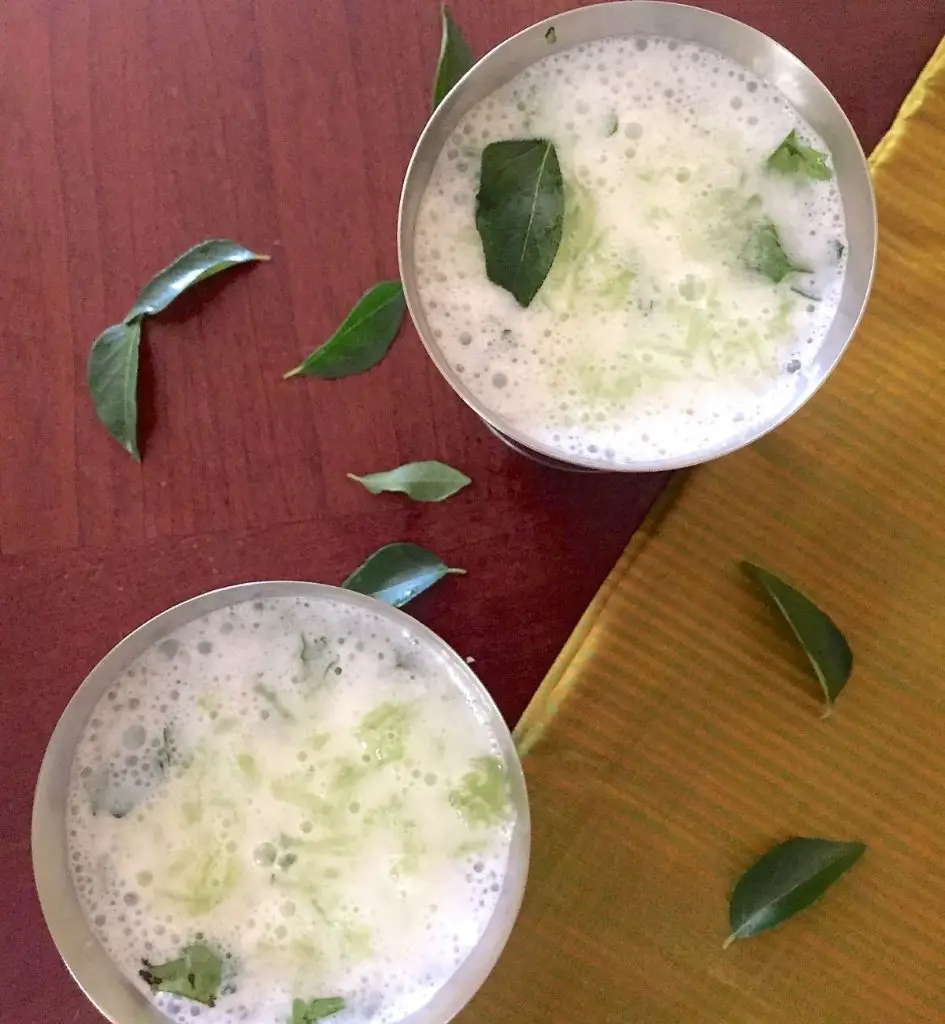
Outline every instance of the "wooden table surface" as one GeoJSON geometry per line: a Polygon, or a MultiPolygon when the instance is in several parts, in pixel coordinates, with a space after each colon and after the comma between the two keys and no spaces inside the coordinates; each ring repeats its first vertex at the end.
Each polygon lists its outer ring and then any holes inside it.
{"type": "MultiPolygon", "coordinates": [[[[47,737],[72,691],[100,657],[137,624],[174,602],[214,587],[251,579],[296,578],[337,583],[377,546],[400,538],[423,543],[470,574],[448,580],[414,604],[412,611],[470,657],[510,720],[520,711],[662,484],[660,477],[591,477],[546,471],[503,448],[442,382],[407,327],[385,363],[367,375],[339,382],[282,381],[279,375],[324,338],[368,284],[396,274],[395,221],[401,176],[426,115],[439,40],[438,8],[432,0],[5,0],[0,7],[0,225],[5,267],[0,279],[0,772],[3,781],[0,826],[0,1020],[5,1024],[45,1021],[90,1024],[99,1018],[69,980],[44,930],[33,891],[29,855],[29,815],[33,784],[47,737]],[[97,424],[85,390],[85,361],[92,338],[125,313],[141,283],[186,246],[212,236],[231,237],[273,256],[272,262],[217,280],[148,327],[142,367],[143,464],[135,464],[97,424]],[[466,470],[475,485],[442,506],[411,506],[394,497],[370,497],[344,476],[435,456],[466,470]]],[[[748,21],[779,39],[810,65],[836,94],[868,147],[876,142],[945,26],[944,0],[714,0],[705,5],[748,21]]],[[[531,22],[574,5],[571,0],[455,0],[454,14],[479,53],[531,22]]]]}

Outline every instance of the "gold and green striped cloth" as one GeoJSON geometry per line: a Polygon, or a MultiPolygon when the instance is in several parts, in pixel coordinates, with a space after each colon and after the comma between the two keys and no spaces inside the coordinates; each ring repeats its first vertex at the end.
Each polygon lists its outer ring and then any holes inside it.
{"type": "Polygon", "coordinates": [[[782,429],[746,450],[680,477],[632,542],[583,619],[519,726],[534,815],[533,869],[522,915],[494,975],[460,1019],[466,1024],[907,1024],[945,1021],[945,48],[943,43],[872,158],[881,222],[879,272],[867,317],[838,369],[816,398],[782,429]],[[767,848],[793,834],[864,840],[869,852],[816,906],[775,931],[721,950],[727,931],[727,897],[738,876],[767,848]],[[744,557],[778,569],[832,615],[852,643],[855,671],[832,716],[822,720],[819,687],[782,623],[737,568],[744,557]]]}

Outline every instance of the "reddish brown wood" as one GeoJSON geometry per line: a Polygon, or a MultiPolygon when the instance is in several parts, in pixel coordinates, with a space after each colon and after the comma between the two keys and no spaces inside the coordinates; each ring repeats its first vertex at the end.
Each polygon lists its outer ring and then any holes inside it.
{"type": "MultiPolygon", "coordinates": [[[[0,7],[0,231],[5,253],[0,283],[0,772],[3,783],[0,817],[0,1018],[4,1024],[90,1024],[99,1019],[70,982],[44,930],[32,888],[28,830],[32,788],[44,743],[68,697],[97,659],[134,626],[171,603],[212,587],[254,578],[300,578],[337,582],[377,545],[396,539],[418,540],[469,571],[416,602],[414,612],[469,656],[510,718],[516,717],[661,485],[657,478],[593,478],[548,472],[506,451],[444,386],[409,328],[383,365],[368,375],[339,383],[282,382],[279,375],[328,333],[356,296],[378,277],[395,275],[395,216],[401,176],[426,115],[438,41],[438,13],[434,0],[6,0],[0,7]],[[91,339],[127,309],[141,281],[192,242],[222,234],[273,254],[274,261],[212,284],[175,314],[148,326],[144,374],[145,461],[139,468],[102,432],[86,397],[83,368],[91,339]],[[466,469],[476,485],[443,506],[411,507],[398,498],[371,498],[344,476],[429,456],[466,469]]],[[[716,0],[708,5],[768,30],[814,68],[839,97],[868,146],[876,141],[945,25],[943,0],[716,0]]],[[[479,52],[536,19],[571,6],[570,0],[454,0],[455,15],[479,52]]]]}

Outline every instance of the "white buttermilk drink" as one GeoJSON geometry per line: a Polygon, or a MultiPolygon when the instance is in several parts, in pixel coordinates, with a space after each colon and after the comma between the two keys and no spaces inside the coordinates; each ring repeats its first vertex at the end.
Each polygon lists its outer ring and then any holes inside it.
{"type": "Polygon", "coordinates": [[[498,740],[463,673],[382,616],[333,600],[287,597],[235,604],[184,626],[143,653],[112,686],[92,713],[74,757],[67,828],[74,882],[87,918],[112,959],[172,1020],[237,1024],[307,1024],[332,1009],[331,1024],[393,1024],[426,1005],[476,946],[497,906],[505,877],[515,816],[498,740]]]}
{"type": "Polygon", "coordinates": [[[846,238],[841,198],[835,180],[814,180],[771,171],[766,160],[793,129],[800,143],[829,156],[825,144],[777,89],[711,49],[659,37],[618,37],[565,49],[532,65],[465,115],[441,152],[419,210],[414,244],[421,302],[436,343],[465,388],[497,417],[565,460],[577,458],[623,466],[670,459],[700,461],[773,420],[798,394],[838,307],[846,262],[846,238]],[[532,137],[554,142],[564,180],[565,210],[562,242],[549,275],[528,309],[488,280],[475,218],[481,152],[489,142],[532,137]],[[798,271],[776,282],[745,262],[746,243],[762,224],[775,226],[785,256],[798,271]]]}

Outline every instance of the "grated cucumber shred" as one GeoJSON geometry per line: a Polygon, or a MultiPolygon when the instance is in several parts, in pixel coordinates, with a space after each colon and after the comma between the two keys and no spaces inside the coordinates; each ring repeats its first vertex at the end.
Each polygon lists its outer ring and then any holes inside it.
{"type": "Polygon", "coordinates": [[[505,764],[498,756],[482,756],[472,759],[471,770],[464,775],[458,786],[450,792],[449,801],[470,827],[479,828],[498,825],[509,817],[511,809],[511,801],[505,764]]]}
{"type": "Polygon", "coordinates": [[[355,735],[368,757],[382,764],[403,761],[412,723],[415,716],[415,709],[411,703],[400,701],[389,701],[380,705],[364,716],[355,731],[355,735]]]}
{"type": "Polygon", "coordinates": [[[564,187],[565,197],[565,212],[562,237],[555,259],[537,299],[556,313],[573,313],[580,302],[590,302],[612,312],[626,305],[636,273],[629,260],[614,251],[605,228],[601,227],[597,205],[591,193],[576,180],[566,178],[564,187]]]}

